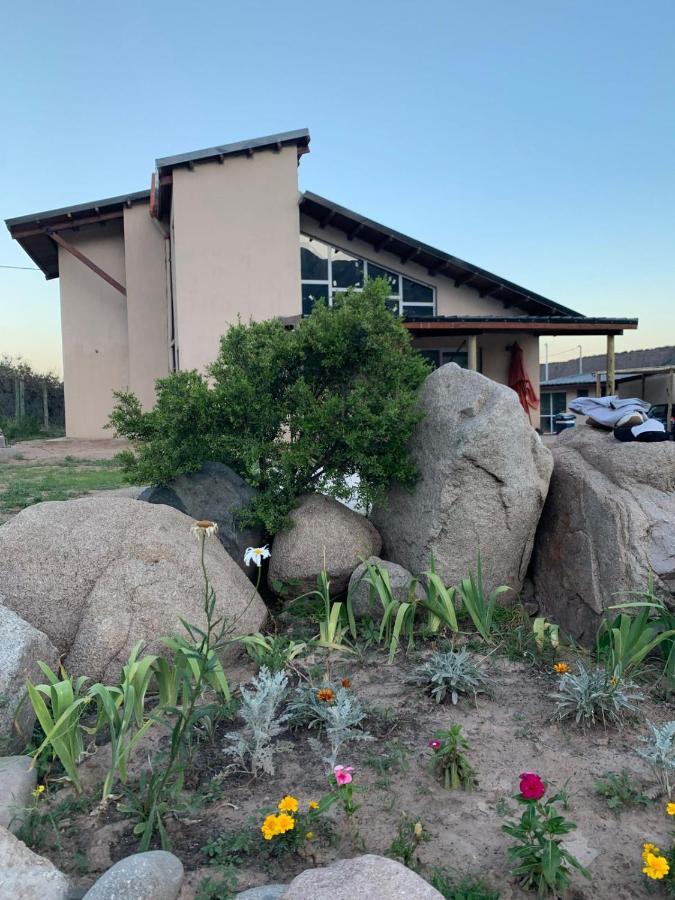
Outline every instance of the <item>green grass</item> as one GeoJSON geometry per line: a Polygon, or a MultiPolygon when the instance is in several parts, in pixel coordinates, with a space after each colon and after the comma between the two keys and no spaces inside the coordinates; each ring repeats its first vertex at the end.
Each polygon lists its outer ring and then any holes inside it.
{"type": "Polygon", "coordinates": [[[115,460],[87,460],[68,457],[63,460],[53,460],[46,462],[20,462],[10,461],[0,465],[0,521],[35,503],[51,500],[66,500],[81,496],[91,491],[119,488],[125,484],[119,463],[115,460]]]}

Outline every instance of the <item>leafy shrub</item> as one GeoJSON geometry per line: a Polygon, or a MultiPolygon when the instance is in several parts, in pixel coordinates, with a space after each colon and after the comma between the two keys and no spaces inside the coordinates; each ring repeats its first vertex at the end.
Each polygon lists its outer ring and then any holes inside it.
{"type": "Polygon", "coordinates": [[[245,517],[263,522],[271,533],[280,529],[299,495],[316,490],[343,499],[352,497],[364,505],[382,497],[393,481],[410,485],[417,475],[406,446],[420,414],[415,403],[416,391],[430,369],[413,347],[407,329],[385,306],[389,288],[384,279],[367,282],[363,290],[341,293],[330,309],[321,303],[290,332],[279,320],[235,324],[221,339],[220,351],[206,378],[194,371],[178,372],[156,383],[156,408],[144,413],[136,395],[119,392],[110,423],[117,433],[136,442],[136,454],[126,452],[122,459],[130,480],[136,483],[165,483],[177,475],[196,471],[206,459],[226,463],[259,491],[245,517]]]}
{"type": "Polygon", "coordinates": [[[669,798],[672,792],[671,778],[675,773],[675,719],[660,726],[648,723],[651,734],[639,738],[642,743],[646,745],[645,749],[636,751],[638,755],[649,763],[653,770],[659,783],[669,798]]]}
{"type": "Polygon", "coordinates": [[[224,749],[225,755],[235,757],[237,767],[255,777],[262,771],[270,775],[275,774],[274,753],[288,748],[288,744],[277,742],[273,740],[287,728],[289,715],[281,711],[281,707],[288,695],[288,678],[281,671],[273,674],[264,666],[251,682],[252,691],[241,685],[241,706],[238,713],[244,724],[243,731],[226,734],[226,738],[232,745],[224,749]]]}
{"type": "Polygon", "coordinates": [[[445,789],[456,789],[471,790],[478,785],[477,773],[471,765],[466,755],[471,748],[467,740],[462,733],[462,726],[454,723],[449,730],[437,732],[433,740],[428,743],[433,752],[431,763],[431,769],[440,779],[445,789]]]}
{"type": "Polygon", "coordinates": [[[600,722],[606,727],[607,724],[622,725],[625,718],[637,715],[640,711],[634,703],[643,699],[643,695],[636,689],[634,684],[613,676],[604,668],[587,669],[579,662],[577,675],[567,671],[561,677],[557,691],[551,695],[556,701],[556,716],[560,721],[574,716],[577,725],[590,726],[600,722]]]}
{"type": "MultiPolygon", "coordinates": [[[[303,686],[297,689],[295,697],[289,708],[289,715],[294,725],[306,725],[309,729],[316,728],[318,734],[324,734],[330,746],[330,754],[323,759],[333,768],[341,748],[351,741],[369,741],[373,738],[364,731],[361,724],[367,716],[357,696],[351,691],[343,687],[337,687],[327,684],[318,689],[311,686],[303,686]]],[[[312,746],[321,751],[322,746],[318,740],[311,739],[312,746]]]]}
{"type": "Polygon", "coordinates": [[[453,705],[458,703],[461,695],[470,695],[475,700],[478,693],[489,693],[486,676],[464,647],[459,650],[452,650],[445,652],[435,652],[427,662],[416,667],[410,678],[411,682],[425,685],[430,691],[437,703],[442,703],[449,694],[453,705]]]}

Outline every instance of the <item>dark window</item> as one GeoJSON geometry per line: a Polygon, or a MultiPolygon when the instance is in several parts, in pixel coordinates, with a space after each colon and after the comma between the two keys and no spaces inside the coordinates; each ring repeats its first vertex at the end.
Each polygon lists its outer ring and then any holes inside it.
{"type": "Polygon", "coordinates": [[[403,307],[403,313],[406,318],[408,317],[423,318],[433,317],[434,313],[433,305],[419,305],[406,303],[403,307]]]}
{"type": "Polygon", "coordinates": [[[332,288],[362,287],[364,278],[363,273],[363,260],[351,257],[339,250],[334,250],[331,261],[332,288]]]}
{"type": "Polygon", "coordinates": [[[433,289],[404,277],[402,278],[403,292],[403,300],[404,304],[411,303],[429,303],[433,304],[433,289]]]}
{"type": "Polygon", "coordinates": [[[303,280],[315,280],[319,281],[328,279],[328,260],[325,245],[313,242],[306,246],[301,247],[301,276],[303,280]]]}
{"type": "Polygon", "coordinates": [[[459,350],[455,351],[451,350],[449,351],[442,351],[441,358],[443,365],[450,363],[454,363],[463,368],[468,368],[468,352],[459,350]]]}
{"type": "Polygon", "coordinates": [[[589,390],[587,389],[578,389],[577,392],[577,397],[588,397],[589,395],[589,390]]]}
{"type": "Polygon", "coordinates": [[[311,311],[315,302],[319,299],[323,299],[325,303],[328,303],[328,295],[329,293],[327,284],[302,284],[302,315],[308,315],[311,311]]]}
{"type": "Polygon", "coordinates": [[[369,262],[368,265],[368,277],[372,279],[381,278],[386,278],[390,285],[390,293],[393,295],[399,295],[400,290],[399,285],[399,276],[396,274],[369,262]]]}

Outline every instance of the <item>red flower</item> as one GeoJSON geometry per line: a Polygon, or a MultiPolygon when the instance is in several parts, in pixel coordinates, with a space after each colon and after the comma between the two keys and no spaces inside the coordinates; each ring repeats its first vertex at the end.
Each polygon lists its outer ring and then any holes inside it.
{"type": "Polygon", "coordinates": [[[439,750],[441,746],[441,741],[439,740],[434,739],[434,740],[429,741],[428,746],[435,751],[439,750]]]}
{"type": "Polygon", "coordinates": [[[540,777],[534,773],[521,773],[520,778],[520,793],[525,800],[539,800],[544,794],[546,790],[546,786],[540,777]]]}

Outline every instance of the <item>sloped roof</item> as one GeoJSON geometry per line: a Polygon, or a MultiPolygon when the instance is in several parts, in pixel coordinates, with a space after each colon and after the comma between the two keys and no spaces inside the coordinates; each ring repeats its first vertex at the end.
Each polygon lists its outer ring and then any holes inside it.
{"type": "MultiPolygon", "coordinates": [[[[615,354],[615,364],[617,369],[636,369],[661,366],[675,365],[675,345],[637,350],[622,351],[615,354]]],[[[560,377],[578,374],[578,357],[568,360],[549,363],[548,369],[549,375],[549,382],[560,377]]],[[[606,369],[606,358],[605,354],[582,357],[582,367],[584,374],[606,369]]],[[[540,367],[540,376],[543,381],[545,369],[543,363],[540,367]]]]}

